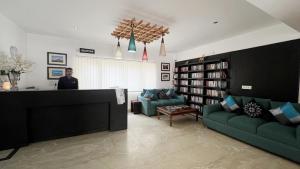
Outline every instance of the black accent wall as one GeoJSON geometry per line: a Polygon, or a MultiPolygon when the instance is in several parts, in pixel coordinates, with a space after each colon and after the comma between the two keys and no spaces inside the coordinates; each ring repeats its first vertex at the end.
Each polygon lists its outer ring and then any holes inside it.
{"type": "MultiPolygon", "coordinates": [[[[230,86],[229,93],[233,95],[252,96],[254,97],[267,98],[278,101],[285,101],[298,102],[299,87],[300,53],[300,39],[263,46],[231,52],[209,56],[206,58],[209,59],[226,58],[230,60],[230,86]],[[248,85],[252,86],[252,90],[243,90],[241,85],[248,85]]],[[[181,61],[176,64],[184,63],[186,61],[181,61]]]]}

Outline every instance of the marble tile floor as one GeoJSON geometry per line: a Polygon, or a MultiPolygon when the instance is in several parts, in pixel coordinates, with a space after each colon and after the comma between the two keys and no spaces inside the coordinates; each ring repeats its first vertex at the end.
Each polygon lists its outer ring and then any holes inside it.
{"type": "Polygon", "coordinates": [[[113,132],[103,132],[61,139],[31,144],[31,145],[20,149],[12,159],[0,162],[0,169],[300,169],[300,165],[266,152],[206,128],[199,122],[194,121],[194,118],[184,116],[176,117],[172,127],[169,127],[168,118],[164,115],[160,121],[154,117],[150,118],[143,115],[134,115],[129,113],[128,117],[129,123],[128,130],[113,132]]]}

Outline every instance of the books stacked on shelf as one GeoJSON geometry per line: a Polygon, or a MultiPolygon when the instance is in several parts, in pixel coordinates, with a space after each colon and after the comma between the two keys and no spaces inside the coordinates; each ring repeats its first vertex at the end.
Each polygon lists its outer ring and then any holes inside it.
{"type": "Polygon", "coordinates": [[[173,78],[174,76],[174,79],[176,79],[178,78],[178,74],[174,74],[173,78]]]}
{"type": "Polygon", "coordinates": [[[192,73],[192,78],[203,78],[204,76],[204,74],[202,73],[192,73]]]}
{"type": "Polygon", "coordinates": [[[206,91],[206,95],[211,96],[218,97],[222,97],[222,99],[225,95],[225,91],[213,90],[207,89],[206,91]]]}
{"type": "Polygon", "coordinates": [[[191,83],[192,86],[203,86],[203,80],[192,80],[191,83]]]}
{"type": "Polygon", "coordinates": [[[192,66],[191,67],[191,71],[203,71],[204,70],[204,66],[202,65],[194,65],[192,66]]]}
{"type": "Polygon", "coordinates": [[[174,72],[177,73],[178,73],[178,67],[175,67],[174,72]]]}
{"type": "Polygon", "coordinates": [[[203,97],[193,96],[191,96],[191,101],[197,103],[201,103],[202,105],[203,101],[203,97]]]}
{"type": "Polygon", "coordinates": [[[219,63],[207,64],[206,67],[207,70],[211,70],[224,69],[228,69],[228,62],[221,62],[219,63]]]}
{"type": "Polygon", "coordinates": [[[188,91],[188,87],[180,87],[180,92],[187,93],[188,91]]]}
{"type": "Polygon", "coordinates": [[[180,78],[186,78],[187,79],[188,78],[188,74],[187,73],[185,74],[180,74],[180,78]]]}
{"type": "Polygon", "coordinates": [[[178,87],[176,85],[174,88],[175,91],[178,91],[178,87]]]}
{"type": "Polygon", "coordinates": [[[205,85],[209,87],[214,87],[223,88],[227,88],[227,82],[225,81],[206,81],[206,84],[205,85]]]}
{"type": "Polygon", "coordinates": [[[212,104],[216,104],[219,103],[219,100],[213,99],[206,99],[206,104],[208,105],[212,104]]]}
{"type": "Polygon", "coordinates": [[[225,72],[223,71],[219,72],[211,72],[207,73],[207,78],[227,78],[227,76],[225,72]]]}
{"type": "Polygon", "coordinates": [[[194,104],[190,104],[190,107],[194,108],[198,110],[200,111],[198,112],[202,112],[203,107],[199,105],[194,104]]]}
{"type": "Polygon", "coordinates": [[[188,80],[180,80],[180,85],[188,85],[188,80]]]}
{"type": "Polygon", "coordinates": [[[203,88],[190,88],[190,92],[193,94],[203,94],[203,88]]]}
{"type": "Polygon", "coordinates": [[[182,72],[188,72],[189,70],[188,71],[188,66],[184,67],[181,67],[180,70],[182,72]]]}

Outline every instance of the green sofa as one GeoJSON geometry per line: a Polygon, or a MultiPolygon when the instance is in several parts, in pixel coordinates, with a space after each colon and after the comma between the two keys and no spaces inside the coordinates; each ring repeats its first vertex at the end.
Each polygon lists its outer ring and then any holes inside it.
{"type": "MultiPolygon", "coordinates": [[[[282,125],[278,122],[274,121],[267,121],[263,119],[259,118],[251,118],[247,115],[228,112],[224,111],[221,104],[216,104],[212,105],[208,105],[204,106],[203,115],[203,122],[207,127],[245,142],[252,145],[273,153],[279,155],[296,162],[300,163],[300,125],[296,126],[290,126],[282,125]]],[[[276,108],[284,104],[286,102],[275,102],[268,99],[254,98],[256,102],[260,103],[267,110],[271,109],[276,108]]],[[[248,97],[238,96],[233,96],[239,105],[242,106],[253,98],[248,97]]],[[[300,112],[300,104],[293,103],[296,110],[300,112]]]]}
{"type": "MultiPolygon", "coordinates": [[[[158,108],[156,107],[163,106],[180,105],[185,104],[185,100],[184,96],[179,96],[178,94],[175,98],[169,99],[163,99],[151,100],[147,98],[144,98],[142,95],[138,96],[138,100],[142,103],[142,111],[145,115],[150,116],[158,115],[157,114],[156,109],[158,108]]],[[[156,90],[160,90],[162,89],[158,89],[156,90]]]]}

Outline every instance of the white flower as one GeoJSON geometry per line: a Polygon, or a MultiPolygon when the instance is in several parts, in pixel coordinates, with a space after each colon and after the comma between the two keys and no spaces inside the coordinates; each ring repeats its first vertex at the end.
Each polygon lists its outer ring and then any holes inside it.
{"type": "Polygon", "coordinates": [[[3,53],[0,53],[0,70],[2,70],[6,72],[13,72],[21,74],[24,73],[28,72],[32,66],[33,63],[32,62],[27,60],[22,57],[22,55],[18,55],[10,57],[9,57],[3,53]]]}

